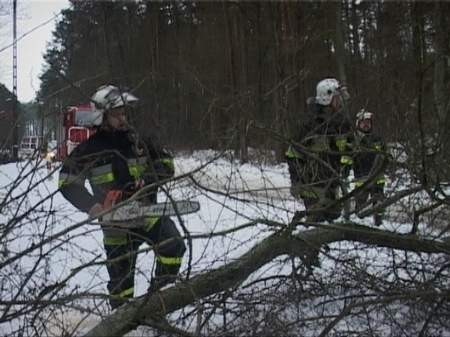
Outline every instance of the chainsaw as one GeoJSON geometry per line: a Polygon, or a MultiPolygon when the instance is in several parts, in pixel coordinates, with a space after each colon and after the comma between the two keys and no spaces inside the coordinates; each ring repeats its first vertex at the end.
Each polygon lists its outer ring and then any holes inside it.
{"type": "MultiPolygon", "coordinates": [[[[166,216],[177,216],[195,213],[200,210],[200,203],[196,201],[184,200],[169,201],[152,204],[145,203],[137,200],[131,200],[112,210],[103,216],[101,220],[103,222],[118,222],[122,223],[130,221],[132,222],[141,221],[147,218],[166,216]]],[[[124,196],[123,191],[117,190],[112,190],[108,192],[103,205],[103,210],[110,210],[117,204],[123,201],[124,196]]]]}

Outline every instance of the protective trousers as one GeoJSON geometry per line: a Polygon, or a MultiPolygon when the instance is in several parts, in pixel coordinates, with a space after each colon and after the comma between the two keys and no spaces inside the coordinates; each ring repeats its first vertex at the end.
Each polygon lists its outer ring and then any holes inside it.
{"type": "Polygon", "coordinates": [[[336,203],[337,197],[337,190],[338,186],[335,182],[331,184],[316,184],[313,186],[306,184],[301,184],[299,196],[303,199],[306,210],[308,214],[307,221],[315,222],[336,220],[341,215],[342,207],[341,203],[336,203]]]}
{"type": "Polygon", "coordinates": [[[157,288],[174,281],[179,270],[186,247],[174,222],[168,217],[161,217],[153,221],[152,225],[144,229],[120,229],[103,226],[104,238],[104,245],[107,257],[107,268],[109,275],[108,289],[110,294],[110,304],[113,309],[117,307],[130,298],[134,297],[134,278],[137,256],[137,252],[142,243],[146,242],[154,248],[156,259],[156,269],[152,284],[156,284],[157,288]]]}
{"type": "MultiPolygon", "coordinates": [[[[361,216],[358,214],[368,207],[372,206],[373,207],[377,206],[377,204],[383,201],[384,197],[384,180],[379,179],[375,184],[364,189],[355,195],[355,209],[358,216],[361,216]]],[[[377,210],[377,211],[374,215],[374,222],[376,226],[381,226],[382,218],[384,213],[384,209],[377,210]]],[[[357,187],[361,186],[364,181],[359,181],[355,184],[357,187]]]]}
{"type": "Polygon", "coordinates": [[[328,221],[332,221],[340,217],[343,206],[339,203],[335,203],[338,197],[338,190],[339,182],[337,177],[333,177],[331,171],[327,172],[314,162],[310,162],[306,164],[297,166],[297,175],[299,179],[291,185],[291,194],[295,197],[304,201],[305,209],[309,214],[307,220],[313,222],[328,221]]]}

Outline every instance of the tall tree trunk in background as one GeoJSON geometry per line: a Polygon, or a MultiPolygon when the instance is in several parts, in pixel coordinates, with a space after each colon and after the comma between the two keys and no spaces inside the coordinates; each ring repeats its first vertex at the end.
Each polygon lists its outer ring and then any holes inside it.
{"type": "Polygon", "coordinates": [[[122,36],[126,36],[128,34],[123,31],[129,27],[124,26],[117,14],[117,5],[112,2],[102,2],[103,14],[103,24],[105,44],[107,49],[106,52],[110,68],[110,79],[112,83],[117,82],[115,83],[122,86],[130,85],[129,80],[129,70],[127,64],[127,60],[124,49],[122,36]]]}
{"type": "Polygon", "coordinates": [[[240,160],[244,163],[248,161],[248,150],[249,144],[248,131],[250,120],[250,112],[251,106],[249,103],[251,99],[248,88],[248,72],[247,33],[246,22],[242,17],[239,7],[236,7],[236,24],[237,22],[235,33],[236,35],[234,40],[238,43],[236,50],[238,52],[239,68],[239,93],[240,99],[239,110],[240,114],[239,125],[239,130],[240,160]]]}
{"type": "MultiPolygon", "coordinates": [[[[365,19],[361,22],[362,29],[362,35],[363,39],[369,36],[369,31],[372,31],[373,26],[375,21],[374,17],[376,14],[370,16],[371,10],[371,6],[367,6],[362,9],[361,17],[365,19]]],[[[367,42],[362,44],[361,64],[365,63],[370,65],[374,62],[372,48],[367,42]]]]}
{"type": "MultiPolygon", "coordinates": [[[[269,8],[271,8],[272,18],[272,22],[273,28],[272,28],[274,44],[274,63],[273,61],[274,74],[273,78],[274,80],[272,86],[275,87],[279,87],[271,94],[272,98],[272,104],[271,109],[273,112],[273,128],[279,135],[281,130],[280,125],[281,125],[282,95],[281,91],[282,89],[279,83],[284,75],[282,66],[283,64],[281,56],[281,43],[280,32],[281,30],[279,20],[281,16],[279,13],[280,11],[279,6],[280,8],[281,3],[268,3],[269,8]]],[[[275,154],[278,159],[281,155],[279,147],[275,147],[275,154]]]]}
{"type": "Polygon", "coordinates": [[[226,35],[228,47],[227,49],[229,53],[228,58],[229,69],[231,88],[231,105],[229,113],[232,117],[231,118],[231,126],[229,125],[231,133],[233,137],[233,146],[235,157],[239,158],[239,129],[236,133],[236,129],[238,129],[239,124],[238,122],[239,116],[237,112],[237,107],[236,98],[238,90],[238,84],[237,75],[238,77],[236,62],[234,49],[235,47],[233,39],[234,33],[233,35],[234,21],[235,19],[232,12],[230,8],[232,6],[236,6],[233,4],[229,5],[228,3],[224,1],[223,5],[225,17],[226,28],[226,35]]]}
{"type": "Polygon", "coordinates": [[[338,70],[339,78],[342,83],[347,84],[347,78],[345,68],[345,50],[343,34],[342,19],[342,1],[337,1],[334,8],[336,21],[335,24],[335,50],[337,66],[338,70]]]}
{"type": "Polygon", "coordinates": [[[103,35],[105,47],[105,53],[108,63],[109,69],[107,76],[107,81],[112,82],[114,75],[114,71],[113,54],[111,48],[111,42],[110,19],[110,14],[111,10],[110,9],[113,4],[105,2],[106,3],[102,3],[103,15],[103,35]]]}
{"type": "MultiPolygon", "coordinates": [[[[289,13],[291,2],[279,2],[274,4],[274,9],[273,31],[275,43],[275,59],[274,70],[275,68],[274,86],[276,89],[272,95],[273,96],[274,128],[278,135],[285,135],[287,131],[288,113],[288,96],[292,79],[288,78],[294,74],[295,64],[295,50],[293,50],[291,42],[293,38],[291,23],[289,19],[289,13]],[[293,58],[289,57],[294,54],[293,58]]],[[[278,161],[283,160],[286,146],[283,142],[277,142],[275,148],[275,155],[278,161]]]]}
{"type": "Polygon", "coordinates": [[[256,34],[257,61],[257,74],[256,93],[255,97],[256,101],[256,106],[255,111],[258,116],[264,116],[263,103],[262,105],[263,97],[263,90],[264,86],[263,81],[263,61],[265,49],[263,49],[262,37],[262,26],[266,23],[263,21],[264,15],[264,4],[258,1],[256,5],[257,7],[256,34]]]}
{"type": "Polygon", "coordinates": [[[434,78],[433,87],[435,104],[439,119],[440,125],[443,125],[446,121],[450,106],[445,82],[447,73],[448,44],[449,38],[448,28],[446,25],[446,18],[445,14],[449,14],[449,10],[445,11],[446,7],[448,10],[448,5],[441,2],[437,2],[434,4],[435,8],[435,13],[436,23],[435,28],[436,34],[434,42],[435,50],[434,73],[434,78]]]}
{"type": "MultiPolygon", "coordinates": [[[[410,119],[405,121],[403,114],[404,109],[402,105],[403,102],[399,93],[404,92],[405,85],[402,81],[400,68],[395,65],[405,59],[401,49],[401,34],[399,18],[395,16],[401,12],[406,11],[406,4],[397,2],[377,2],[376,23],[376,44],[372,49],[375,55],[375,62],[374,69],[378,75],[376,96],[380,98],[382,97],[390,102],[388,108],[390,112],[391,125],[385,125],[384,136],[388,136],[392,139],[404,139],[409,137],[405,135],[405,130],[409,128],[398,128],[397,125],[402,125],[410,123],[410,119]]],[[[381,99],[377,99],[374,105],[376,112],[382,111],[384,105],[381,99]]],[[[410,126],[410,131],[414,128],[410,126]]]]}
{"type": "Polygon", "coordinates": [[[188,106],[188,102],[185,97],[185,83],[183,83],[183,70],[186,66],[184,64],[188,59],[187,50],[183,50],[183,40],[186,36],[183,34],[182,30],[188,27],[179,27],[182,25],[179,16],[173,15],[173,37],[172,42],[174,46],[176,55],[175,57],[176,63],[172,69],[171,74],[171,82],[173,83],[175,94],[174,100],[176,100],[176,110],[179,117],[171,123],[176,133],[181,136],[181,139],[192,139],[189,134],[189,130],[192,126],[193,120],[188,106]],[[184,51],[186,54],[182,55],[184,51]]]}
{"type": "MultiPolygon", "coordinates": [[[[342,84],[347,84],[347,78],[345,68],[345,48],[343,35],[342,12],[342,1],[337,1],[335,7],[335,45],[337,66],[340,80],[342,84]]],[[[351,210],[351,206],[350,201],[348,198],[344,205],[344,217],[348,220],[351,210]]],[[[342,195],[345,196],[348,192],[349,188],[348,183],[346,178],[341,179],[341,186],[342,195]]],[[[351,116],[348,107],[348,102],[344,102],[344,115],[351,124],[351,116]]]]}
{"type": "MultiPolygon", "coordinates": [[[[334,8],[335,14],[335,52],[339,79],[342,84],[348,84],[347,78],[346,67],[345,69],[346,56],[344,38],[344,32],[342,18],[342,1],[337,1],[334,8]]],[[[348,108],[348,104],[344,101],[344,114],[347,119],[351,124],[352,117],[348,108]]]]}
{"type": "Polygon", "coordinates": [[[129,46],[124,46],[125,42],[123,37],[131,36],[130,25],[124,25],[116,15],[113,15],[114,21],[110,22],[112,26],[113,34],[113,40],[115,40],[117,44],[117,50],[115,53],[118,59],[118,66],[119,84],[122,86],[126,86],[128,87],[132,85],[130,78],[130,68],[127,61],[131,59],[127,55],[130,51],[129,46]],[[127,29],[129,31],[123,31],[127,29]]]}
{"type": "Polygon", "coordinates": [[[356,0],[352,0],[351,5],[351,15],[349,12],[349,4],[345,2],[346,10],[347,22],[350,22],[350,14],[351,16],[351,37],[347,38],[351,38],[352,52],[350,59],[352,65],[351,70],[351,79],[352,83],[359,83],[358,73],[359,74],[358,68],[362,65],[360,47],[361,44],[360,39],[360,35],[359,31],[360,27],[359,18],[358,11],[359,13],[358,7],[356,4],[356,0]]]}
{"type": "Polygon", "coordinates": [[[232,106],[232,115],[234,116],[233,125],[237,131],[234,149],[236,157],[243,162],[248,162],[247,128],[248,120],[246,109],[247,105],[243,105],[244,100],[248,99],[245,92],[246,86],[246,76],[247,70],[245,64],[246,61],[244,32],[242,28],[244,24],[241,14],[240,2],[234,2],[229,4],[225,4],[226,8],[225,12],[226,14],[228,30],[228,38],[230,49],[230,59],[232,90],[232,95],[233,99],[232,106]]]}
{"type": "Polygon", "coordinates": [[[428,177],[427,173],[428,169],[427,165],[425,143],[425,135],[423,115],[422,116],[423,108],[423,98],[425,53],[424,34],[424,23],[420,3],[413,3],[412,5],[413,45],[413,54],[415,59],[416,87],[417,104],[416,109],[417,123],[419,131],[419,147],[421,163],[421,179],[423,185],[427,186],[428,182],[428,177]]]}
{"type": "MultiPolygon", "coordinates": [[[[207,145],[214,149],[220,149],[223,143],[224,131],[226,129],[219,107],[222,98],[224,79],[224,75],[227,65],[228,55],[225,51],[229,52],[228,36],[227,31],[226,20],[224,5],[220,6],[216,3],[206,2],[201,2],[201,11],[206,18],[215,18],[215,20],[205,20],[206,27],[196,29],[202,32],[202,36],[213,36],[216,41],[222,41],[221,46],[222,56],[218,63],[220,66],[220,71],[218,70],[211,72],[211,85],[212,95],[209,99],[206,109],[208,130],[207,141],[207,145]]],[[[201,88],[202,98],[209,97],[208,92],[205,88],[201,88]]],[[[215,54],[208,48],[207,52],[213,56],[215,54]]],[[[200,76],[203,70],[200,66],[198,71],[200,76]]],[[[201,41],[201,37],[197,35],[196,39],[201,41]]]]}
{"type": "Polygon", "coordinates": [[[150,15],[148,16],[150,20],[148,27],[150,31],[149,37],[148,42],[149,40],[149,45],[151,60],[151,74],[152,80],[155,80],[157,74],[159,70],[159,33],[160,17],[158,5],[149,3],[149,7],[150,15]]]}
{"type": "MultiPolygon", "coordinates": [[[[145,71],[143,75],[148,76],[149,81],[146,87],[149,93],[158,93],[159,82],[160,76],[160,7],[159,3],[148,2],[146,10],[145,23],[144,29],[145,37],[142,41],[143,47],[145,51],[146,59],[144,63],[146,66],[145,71]]],[[[157,95],[154,94],[144,98],[151,113],[143,115],[142,120],[143,125],[148,124],[152,125],[152,132],[156,132],[157,129],[159,134],[161,119],[161,103],[154,99],[157,95]],[[147,123],[150,118],[151,122],[147,123]]]]}
{"type": "MultiPolygon", "coordinates": [[[[284,28],[282,36],[283,64],[285,76],[283,80],[285,83],[283,90],[284,95],[283,102],[283,113],[281,127],[281,131],[283,135],[287,135],[290,127],[291,113],[299,111],[299,101],[299,93],[298,89],[300,85],[300,81],[304,76],[304,68],[299,67],[300,50],[302,41],[299,32],[299,22],[303,14],[299,2],[284,2],[283,5],[284,28]]],[[[284,160],[285,156],[286,144],[282,142],[280,149],[279,155],[277,156],[278,160],[284,160]]]]}

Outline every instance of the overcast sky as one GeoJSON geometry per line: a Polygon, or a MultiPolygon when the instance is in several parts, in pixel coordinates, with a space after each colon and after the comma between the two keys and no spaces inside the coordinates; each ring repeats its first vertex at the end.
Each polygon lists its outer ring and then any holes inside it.
{"type": "MultiPolygon", "coordinates": [[[[43,57],[47,45],[52,39],[52,32],[55,27],[55,23],[61,16],[57,16],[53,20],[31,32],[17,42],[17,92],[19,101],[23,102],[27,102],[34,99],[40,83],[38,76],[42,73],[43,57]]],[[[17,0],[18,6],[17,37],[19,38],[24,34],[49,20],[57,14],[63,9],[69,7],[69,0],[17,0]]],[[[0,8],[3,13],[10,7],[10,14],[0,16],[0,51],[13,42],[12,7],[13,0],[0,0],[0,8]]],[[[0,52],[0,82],[12,91],[12,46],[0,52]]]]}

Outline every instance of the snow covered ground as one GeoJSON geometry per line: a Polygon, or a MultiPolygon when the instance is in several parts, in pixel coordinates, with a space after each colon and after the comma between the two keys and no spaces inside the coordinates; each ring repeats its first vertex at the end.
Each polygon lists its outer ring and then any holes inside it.
{"type": "MultiPolygon", "coordinates": [[[[50,174],[43,165],[35,171],[30,163],[22,162],[0,166],[0,189],[3,193],[0,200],[6,201],[12,207],[3,207],[0,222],[3,226],[2,237],[3,252],[0,262],[6,266],[1,269],[1,294],[4,301],[33,299],[50,285],[62,285],[59,295],[78,297],[77,301],[72,302],[74,307],[66,310],[43,310],[35,325],[40,320],[45,323],[46,333],[55,336],[74,328],[80,333],[93,326],[108,309],[103,295],[107,293],[106,284],[108,278],[104,264],[105,257],[102,246],[102,234],[97,223],[78,225],[88,217],[74,208],[57,192],[58,171],[50,174]],[[13,261],[7,260],[43,240],[49,240],[41,249],[34,249],[13,261]],[[18,216],[24,216],[14,228],[8,229],[6,225],[10,219],[18,216]],[[88,307],[95,314],[87,314],[77,310],[76,305],[88,307]],[[12,186],[16,186],[13,195],[7,195],[12,186]],[[31,279],[24,281],[24,275],[32,275],[31,279]],[[28,214],[27,211],[34,208],[38,210],[28,214]],[[26,290],[16,288],[18,284],[22,285],[26,290]]],[[[262,225],[250,226],[235,232],[230,230],[257,218],[270,219],[284,225],[290,221],[294,211],[303,209],[303,205],[289,195],[289,178],[286,164],[272,165],[241,164],[224,158],[215,158],[216,152],[203,151],[176,157],[176,172],[179,176],[184,173],[194,171],[193,179],[186,178],[172,183],[167,188],[174,199],[188,199],[200,201],[201,210],[195,214],[183,216],[183,225],[192,236],[227,230],[231,232],[225,236],[193,239],[192,255],[186,255],[182,277],[187,273],[187,261],[191,260],[193,274],[220,266],[240,256],[257,242],[271,233],[271,229],[262,225]]],[[[142,252],[138,260],[139,271],[136,276],[136,295],[145,294],[154,264],[154,255],[150,252],[142,252]]],[[[21,320],[8,320],[8,314],[17,308],[4,309],[0,329],[6,333],[15,329],[21,320]]],[[[264,267],[255,277],[268,276],[282,272],[287,267],[274,264],[264,267]]],[[[398,232],[411,229],[400,222],[390,221],[382,225],[386,229],[398,232]]],[[[366,259],[374,260],[386,253],[375,250],[361,250],[366,259]]],[[[341,243],[330,247],[333,252],[354,249],[352,245],[341,243]]],[[[323,273],[335,268],[333,260],[324,258],[323,273]]],[[[360,222],[370,225],[372,219],[365,219],[360,222]]],[[[165,199],[164,193],[159,192],[160,201],[165,199]]]]}
{"type": "MultiPolygon", "coordinates": [[[[67,294],[84,290],[95,293],[106,293],[107,274],[103,264],[97,264],[105,258],[102,246],[102,234],[98,225],[94,223],[76,226],[88,217],[74,208],[57,192],[58,170],[50,175],[45,167],[39,164],[40,168],[36,170],[30,161],[0,166],[0,186],[5,193],[13,186],[17,185],[12,196],[3,194],[1,198],[10,201],[8,211],[0,216],[0,223],[6,223],[13,217],[25,214],[23,221],[9,236],[8,248],[11,252],[20,252],[39,240],[44,239],[75,226],[72,230],[59,236],[56,242],[49,242],[44,249],[22,257],[19,264],[22,271],[37,269],[36,275],[43,280],[40,284],[38,280],[27,283],[31,291],[39,291],[46,284],[57,282],[70,276],[66,286],[67,294]],[[40,210],[29,215],[25,212],[36,207],[40,210]],[[38,261],[42,252],[45,257],[44,261],[38,261]],[[52,214],[49,220],[44,217],[47,213],[52,214]],[[91,263],[91,267],[81,267],[91,263]],[[25,177],[18,180],[19,175],[25,177]]],[[[184,179],[171,184],[168,188],[173,198],[198,200],[201,204],[201,212],[183,217],[184,225],[192,235],[212,233],[221,230],[227,230],[256,218],[268,218],[285,223],[292,217],[292,211],[300,206],[293,200],[286,200],[281,194],[289,183],[286,170],[282,167],[259,167],[248,165],[238,167],[223,159],[218,159],[195,175],[199,184],[231,195],[208,193],[188,179],[184,179]],[[266,188],[268,198],[260,199],[259,194],[264,193],[266,188]],[[242,190],[252,190],[255,194],[243,194],[242,190]]],[[[194,273],[221,265],[239,256],[268,233],[263,227],[253,226],[229,235],[226,240],[203,239],[194,241],[191,259],[194,273]]],[[[155,258],[152,253],[142,253],[138,259],[139,271],[136,278],[136,296],[144,293],[147,288],[155,258]]],[[[177,174],[182,174],[196,169],[211,159],[212,153],[208,152],[185,157],[177,157],[175,162],[177,174]]],[[[14,283],[20,284],[20,280],[11,279],[7,282],[12,288],[14,283]]],[[[166,199],[162,191],[159,195],[160,201],[166,199]]],[[[94,303],[106,310],[101,301],[94,303]]],[[[13,262],[7,268],[19,268],[13,262]]],[[[90,317],[83,325],[89,325],[90,317]]],[[[12,290],[11,299],[16,294],[12,290]]],[[[67,325],[69,318],[65,318],[67,325]]]]}

